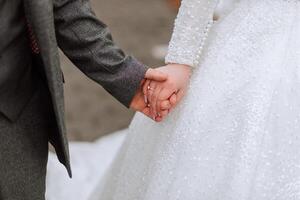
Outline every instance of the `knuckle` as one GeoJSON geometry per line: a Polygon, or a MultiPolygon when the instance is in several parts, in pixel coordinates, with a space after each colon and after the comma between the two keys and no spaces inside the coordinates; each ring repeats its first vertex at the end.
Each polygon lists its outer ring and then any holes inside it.
{"type": "Polygon", "coordinates": [[[165,105],[165,102],[163,102],[167,99],[163,97],[165,96],[159,96],[158,100],[161,101],[162,101],[162,105],[165,105]]]}
{"type": "Polygon", "coordinates": [[[157,94],[153,94],[151,98],[154,102],[157,98],[157,94]]]}

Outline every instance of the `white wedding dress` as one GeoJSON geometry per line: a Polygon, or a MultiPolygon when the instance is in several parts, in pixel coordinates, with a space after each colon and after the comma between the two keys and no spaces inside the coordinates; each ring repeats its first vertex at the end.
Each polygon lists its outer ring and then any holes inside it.
{"type": "Polygon", "coordinates": [[[212,17],[218,3],[216,0],[183,0],[176,23],[166,62],[189,64],[193,69],[189,90],[185,98],[163,123],[155,123],[140,114],[136,115],[130,127],[124,143],[109,172],[95,190],[92,199],[103,200],[300,200],[300,0],[242,0],[235,2],[230,10],[213,24],[212,17]]]}

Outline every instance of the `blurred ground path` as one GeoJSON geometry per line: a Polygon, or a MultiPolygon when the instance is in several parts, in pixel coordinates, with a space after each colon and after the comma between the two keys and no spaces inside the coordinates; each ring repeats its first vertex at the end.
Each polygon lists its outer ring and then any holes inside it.
{"type": "MultiPolygon", "coordinates": [[[[174,11],[168,7],[166,0],[93,0],[92,4],[97,16],[109,26],[118,45],[122,47],[128,53],[136,56],[138,59],[151,66],[158,66],[163,64],[163,60],[157,60],[152,57],[151,52],[153,47],[160,44],[165,44],[169,41],[175,15],[174,11]]],[[[70,139],[80,141],[91,141],[108,133],[127,127],[134,113],[128,110],[121,105],[109,95],[98,85],[88,79],[62,55],[62,63],[66,81],[65,85],[67,126],[70,139]]]]}

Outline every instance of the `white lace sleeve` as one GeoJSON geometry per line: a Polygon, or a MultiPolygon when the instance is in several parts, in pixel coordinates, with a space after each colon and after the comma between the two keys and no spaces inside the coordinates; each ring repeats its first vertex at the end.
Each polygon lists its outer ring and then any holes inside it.
{"type": "Polygon", "coordinates": [[[174,30],[171,41],[170,41],[168,53],[166,57],[166,63],[175,63],[188,65],[194,67],[198,65],[201,53],[210,28],[213,22],[213,13],[218,3],[218,0],[182,0],[182,3],[179,12],[175,21],[175,25],[174,30]]]}

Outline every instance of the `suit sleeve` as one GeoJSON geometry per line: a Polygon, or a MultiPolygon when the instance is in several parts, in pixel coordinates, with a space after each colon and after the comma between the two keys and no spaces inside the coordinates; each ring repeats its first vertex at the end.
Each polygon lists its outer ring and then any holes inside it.
{"type": "Polygon", "coordinates": [[[123,104],[129,108],[130,103],[147,71],[147,67],[139,62],[133,57],[125,55],[123,51],[118,47],[114,43],[111,35],[107,26],[99,20],[97,18],[92,10],[88,0],[53,0],[55,25],[57,41],[59,46],[69,59],[84,73],[89,77],[101,85],[111,94],[123,104]]]}

